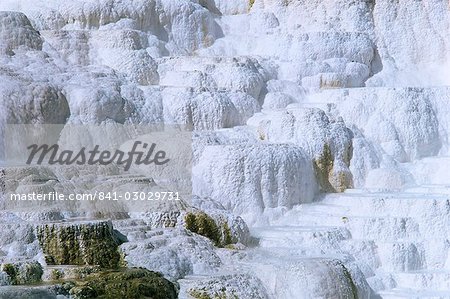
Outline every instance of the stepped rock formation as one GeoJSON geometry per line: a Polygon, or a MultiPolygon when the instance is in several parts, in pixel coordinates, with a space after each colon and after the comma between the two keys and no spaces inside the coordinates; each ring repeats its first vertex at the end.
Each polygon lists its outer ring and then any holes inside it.
{"type": "MultiPolygon", "coordinates": [[[[104,296],[137,297],[135,290],[144,285],[145,296],[157,298],[427,298],[450,298],[449,174],[450,90],[450,4],[441,0],[35,0],[1,0],[0,5],[0,235],[0,298],[94,298],[104,296]],[[161,201],[134,209],[131,201],[118,212],[114,204],[73,202],[72,210],[38,203],[34,210],[21,209],[21,202],[9,203],[6,191],[26,193],[115,191],[146,191],[160,184],[149,169],[141,168],[137,174],[124,172],[117,164],[79,170],[74,167],[18,167],[4,164],[3,146],[17,142],[6,138],[7,124],[116,125],[185,125],[192,129],[192,193],[175,202],[161,201]]],[[[85,136],[68,135],[68,143],[85,136]]]]}
{"type": "Polygon", "coordinates": [[[98,265],[102,267],[111,268],[119,267],[120,259],[120,255],[117,249],[121,242],[114,232],[110,222],[92,222],[94,223],[58,224],[44,224],[36,227],[36,234],[45,256],[47,265],[98,265]]]}

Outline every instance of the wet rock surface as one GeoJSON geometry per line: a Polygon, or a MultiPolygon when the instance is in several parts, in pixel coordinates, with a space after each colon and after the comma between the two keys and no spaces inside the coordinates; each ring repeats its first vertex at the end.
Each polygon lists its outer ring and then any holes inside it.
{"type": "Polygon", "coordinates": [[[8,201],[6,189],[19,193],[77,192],[94,191],[104,188],[114,191],[145,191],[159,185],[145,168],[136,175],[124,174],[116,164],[80,171],[72,167],[7,167],[0,163],[0,298],[176,298],[186,298],[446,298],[450,296],[448,261],[449,110],[448,97],[449,10],[447,1],[329,0],[293,1],[255,0],[132,0],[0,1],[0,148],[16,140],[3,140],[7,124],[55,124],[68,125],[141,124],[188,125],[192,130],[193,192],[176,203],[160,202],[135,210],[128,204],[117,214],[113,205],[75,203],[70,211],[38,203],[34,210],[8,201]]]}

